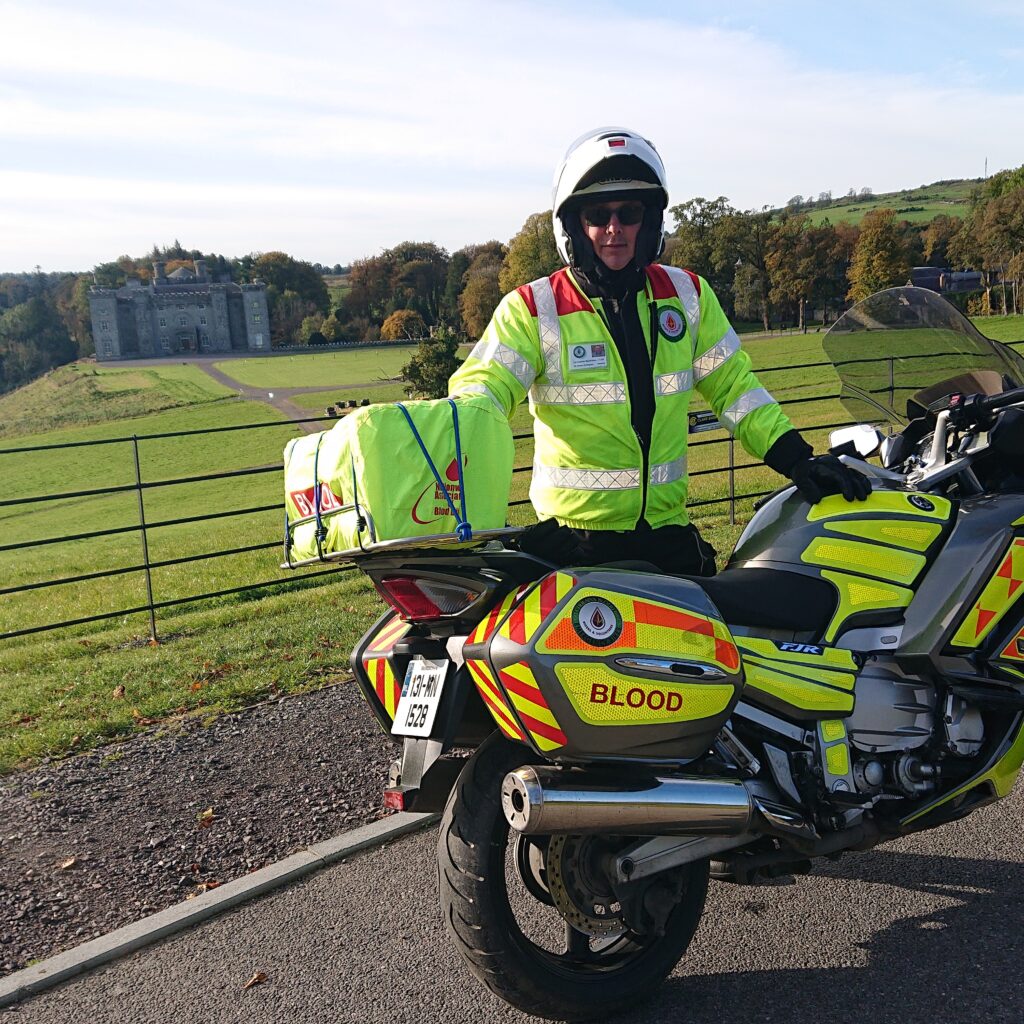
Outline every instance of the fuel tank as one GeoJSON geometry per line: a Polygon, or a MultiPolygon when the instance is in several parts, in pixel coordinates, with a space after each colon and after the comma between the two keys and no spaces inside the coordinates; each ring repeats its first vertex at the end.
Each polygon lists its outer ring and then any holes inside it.
{"type": "Polygon", "coordinates": [[[571,762],[626,758],[681,763],[705,754],[737,700],[743,683],[739,652],[726,624],[698,583],[659,575],[607,569],[556,571],[535,584],[509,596],[470,636],[462,653],[480,694],[506,736],[523,740],[548,759],[571,762]]]}
{"type": "Polygon", "coordinates": [[[957,504],[944,497],[910,491],[882,489],[878,484],[866,501],[847,502],[841,495],[827,497],[815,505],[808,504],[793,487],[775,496],[757,512],[744,531],[728,564],[728,568],[769,568],[821,578],[834,586],[836,605],[821,640],[829,644],[849,628],[892,623],[902,617],[949,536],[957,517],[957,504]]]}

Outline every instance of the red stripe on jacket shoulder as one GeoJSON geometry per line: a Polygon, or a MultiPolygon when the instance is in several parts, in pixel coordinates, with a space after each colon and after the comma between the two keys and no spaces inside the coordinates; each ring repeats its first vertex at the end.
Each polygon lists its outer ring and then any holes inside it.
{"type": "MultiPolygon", "coordinates": [[[[657,264],[651,264],[646,269],[646,273],[651,285],[653,299],[658,300],[673,298],[677,297],[677,293],[671,278],[664,266],[657,264]]],[[[699,297],[701,291],[700,278],[690,270],[683,270],[690,278],[699,297]]]]}
{"type": "Polygon", "coordinates": [[[561,316],[578,311],[591,312],[593,307],[586,296],[581,293],[570,277],[567,269],[563,268],[549,277],[554,296],[557,316],[561,316]]]}
{"type": "Polygon", "coordinates": [[[537,310],[532,288],[528,283],[519,287],[516,290],[525,303],[532,317],[537,318],[537,310]]]}
{"type": "Polygon", "coordinates": [[[646,269],[646,273],[651,286],[653,299],[662,300],[676,297],[676,290],[668,273],[661,265],[651,264],[646,269]]]}

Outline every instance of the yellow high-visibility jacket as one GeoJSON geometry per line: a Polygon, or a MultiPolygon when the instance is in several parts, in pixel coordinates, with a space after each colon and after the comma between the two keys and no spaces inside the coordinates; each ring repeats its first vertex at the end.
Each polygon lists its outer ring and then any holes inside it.
{"type": "Polygon", "coordinates": [[[449,383],[449,394],[486,393],[509,418],[527,395],[534,419],[535,451],[530,497],[539,516],[584,529],[631,530],[644,518],[653,527],[686,523],[688,406],[694,386],[750,454],[760,459],[792,425],[770,394],[761,386],[712,289],[696,274],[673,267],[652,264],[646,270],[646,285],[635,297],[649,352],[651,324],[659,325],[653,365],[655,408],[649,451],[644,451],[633,428],[625,370],[615,344],[598,310],[601,299],[590,299],[566,268],[505,295],[477,345],[449,383]]]}

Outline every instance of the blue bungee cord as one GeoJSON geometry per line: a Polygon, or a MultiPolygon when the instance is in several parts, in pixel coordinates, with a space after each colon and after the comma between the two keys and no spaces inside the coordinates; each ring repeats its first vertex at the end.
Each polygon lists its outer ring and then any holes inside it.
{"type": "Polygon", "coordinates": [[[448,399],[453,415],[454,433],[460,495],[461,514],[456,508],[446,487],[414,423],[410,413],[402,402],[394,403],[401,409],[439,488],[444,495],[452,515],[456,520],[455,534],[460,542],[470,542],[473,536],[471,524],[466,520],[466,503],[459,424],[457,407],[452,399],[448,399]]]}

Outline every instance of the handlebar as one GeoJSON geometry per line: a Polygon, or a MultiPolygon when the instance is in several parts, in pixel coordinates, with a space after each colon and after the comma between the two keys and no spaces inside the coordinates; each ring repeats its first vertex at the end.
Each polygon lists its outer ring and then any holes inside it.
{"type": "Polygon", "coordinates": [[[1024,402],[1024,387],[1009,390],[996,395],[954,395],[951,399],[949,408],[951,424],[959,428],[976,426],[986,430],[992,425],[993,413],[1010,406],[1024,402]]]}

